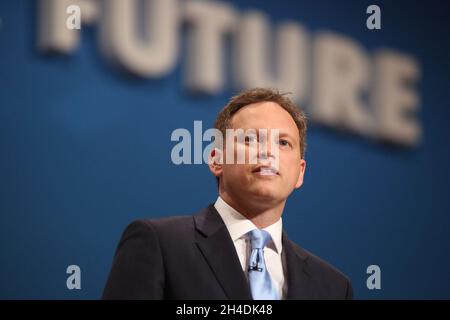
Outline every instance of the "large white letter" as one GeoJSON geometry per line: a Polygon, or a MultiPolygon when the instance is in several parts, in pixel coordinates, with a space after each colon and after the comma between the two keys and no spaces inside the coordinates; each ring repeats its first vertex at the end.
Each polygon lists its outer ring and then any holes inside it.
{"type": "Polygon", "coordinates": [[[279,26],[274,39],[271,39],[270,25],[267,18],[261,13],[254,11],[244,15],[239,26],[236,30],[235,39],[234,72],[234,79],[238,88],[247,89],[255,87],[274,87],[286,92],[292,92],[292,99],[301,103],[306,97],[309,70],[308,63],[309,59],[308,52],[309,45],[306,31],[299,24],[292,22],[286,22],[279,26]],[[276,58],[272,61],[270,57],[276,58]]]}
{"type": "Polygon", "coordinates": [[[236,14],[232,7],[223,3],[215,2],[189,1],[184,8],[184,16],[190,26],[188,30],[186,76],[186,85],[188,89],[195,91],[213,94],[218,92],[223,89],[224,85],[225,74],[223,66],[224,62],[224,44],[223,46],[224,35],[235,27],[236,21],[236,14]]]}
{"type": "Polygon", "coordinates": [[[387,51],[383,51],[376,54],[375,58],[376,72],[374,92],[372,97],[373,99],[374,110],[378,124],[377,129],[378,136],[383,139],[393,142],[409,146],[415,145],[420,141],[422,130],[420,125],[417,121],[415,115],[419,107],[419,97],[411,86],[420,78],[420,72],[418,64],[411,57],[387,51]]]}
{"type": "Polygon", "coordinates": [[[369,64],[367,56],[357,43],[347,38],[331,34],[322,34],[317,37],[314,50],[315,55],[314,68],[314,89],[311,113],[312,118],[320,123],[336,127],[343,127],[362,134],[370,134],[372,123],[365,105],[361,100],[361,96],[368,87],[369,79],[369,64]]]}
{"type": "Polygon", "coordinates": [[[99,10],[99,5],[97,0],[40,0],[39,5],[38,28],[38,48],[44,51],[55,51],[65,53],[71,53],[78,45],[80,37],[80,31],[68,29],[66,25],[67,19],[67,8],[74,5],[80,7],[81,18],[81,22],[85,24],[92,24],[97,18],[99,10]]]}
{"type": "Polygon", "coordinates": [[[138,0],[109,0],[103,2],[100,37],[102,50],[104,54],[127,70],[137,75],[145,77],[156,77],[168,73],[174,66],[178,52],[178,29],[179,23],[178,4],[177,0],[145,0],[143,7],[143,16],[146,20],[141,24],[137,23],[139,15],[138,10],[140,6],[138,0]],[[140,32],[138,25],[143,25],[145,29],[140,32]]]}

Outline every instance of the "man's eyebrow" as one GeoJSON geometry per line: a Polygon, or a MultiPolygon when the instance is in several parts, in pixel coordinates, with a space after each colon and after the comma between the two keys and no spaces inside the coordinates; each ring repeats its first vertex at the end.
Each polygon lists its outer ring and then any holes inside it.
{"type": "MultiPolygon", "coordinates": [[[[260,132],[260,130],[264,130],[267,133],[271,132],[271,130],[274,130],[274,128],[268,129],[262,128],[264,129],[258,128],[254,128],[250,127],[244,128],[245,127],[241,127],[237,128],[229,128],[235,130],[242,129],[243,132],[241,133],[246,134],[248,133],[248,130],[250,130],[250,132],[255,132],[258,136],[260,132]]],[[[283,130],[284,129],[276,129],[277,130],[278,130],[278,136],[281,137],[287,137],[295,140],[297,136],[296,134],[283,130]]]]}
{"type": "Polygon", "coordinates": [[[295,139],[295,134],[294,136],[290,133],[285,131],[281,131],[280,129],[279,136],[280,137],[286,137],[290,138],[295,139]]]}

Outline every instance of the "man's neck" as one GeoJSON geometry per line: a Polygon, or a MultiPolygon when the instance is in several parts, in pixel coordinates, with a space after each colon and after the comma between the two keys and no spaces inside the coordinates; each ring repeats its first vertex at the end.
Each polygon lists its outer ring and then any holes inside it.
{"type": "Polygon", "coordinates": [[[261,229],[265,228],[273,224],[279,220],[282,214],[286,200],[276,204],[267,204],[262,201],[254,201],[254,203],[248,200],[242,201],[239,199],[232,198],[228,193],[224,192],[219,192],[220,196],[227,204],[240,213],[252,222],[257,227],[261,229]]]}

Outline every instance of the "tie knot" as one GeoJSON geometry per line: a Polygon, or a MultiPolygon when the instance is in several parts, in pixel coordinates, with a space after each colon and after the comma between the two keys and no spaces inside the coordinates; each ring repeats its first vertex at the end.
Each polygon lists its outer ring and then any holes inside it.
{"type": "Polygon", "coordinates": [[[267,231],[259,229],[255,229],[251,231],[250,230],[249,235],[252,250],[255,249],[263,249],[271,239],[271,236],[267,231]]]}

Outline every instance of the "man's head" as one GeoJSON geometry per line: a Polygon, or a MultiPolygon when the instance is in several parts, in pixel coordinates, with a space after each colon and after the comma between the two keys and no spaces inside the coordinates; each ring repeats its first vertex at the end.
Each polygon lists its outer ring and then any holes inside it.
{"type": "MultiPolygon", "coordinates": [[[[254,129],[258,135],[260,129],[266,129],[270,140],[271,131],[279,130],[279,139],[266,150],[258,150],[256,163],[249,162],[249,144],[247,140],[241,142],[237,141],[232,151],[236,154],[238,148],[244,148],[246,152],[246,164],[210,162],[210,170],[217,177],[220,194],[231,198],[237,202],[247,202],[254,205],[262,205],[269,206],[284,203],[293,190],[302,186],[306,163],[304,159],[306,144],[306,119],[304,113],[286,96],[272,89],[255,88],[242,93],[234,97],[230,101],[219,114],[214,127],[222,132],[226,145],[226,129],[254,129]],[[275,153],[278,159],[271,159],[276,161],[279,166],[277,174],[272,175],[261,174],[261,164],[264,164],[263,159],[274,158],[275,153]],[[274,146],[278,148],[277,153],[270,149],[274,146]]],[[[223,159],[227,158],[226,152],[230,150],[223,146],[223,159]]],[[[212,150],[212,157],[217,156],[217,150],[212,150]]]]}

